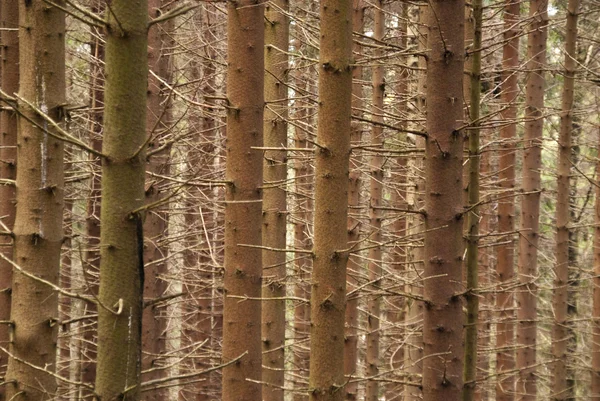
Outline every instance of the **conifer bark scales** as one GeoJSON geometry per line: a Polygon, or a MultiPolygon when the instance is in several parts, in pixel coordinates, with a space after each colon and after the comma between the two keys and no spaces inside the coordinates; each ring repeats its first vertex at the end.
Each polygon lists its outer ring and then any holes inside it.
{"type": "Polygon", "coordinates": [[[462,105],[462,83],[464,60],[464,1],[432,0],[427,24],[429,29],[428,38],[427,81],[427,113],[426,124],[428,136],[426,144],[426,215],[424,291],[425,304],[423,333],[424,351],[423,372],[423,400],[428,401],[440,400],[451,401],[460,399],[462,388],[463,351],[462,270],[463,241],[462,234],[462,158],[463,146],[462,133],[458,131],[463,116],[462,105]]]}
{"type": "Polygon", "coordinates": [[[320,47],[319,100],[315,179],[314,258],[311,299],[311,344],[309,390],[310,399],[314,401],[325,401],[342,400],[344,396],[343,386],[345,381],[343,368],[345,307],[346,299],[347,231],[348,173],[349,167],[352,78],[351,58],[352,42],[352,2],[348,0],[323,0],[320,4],[321,32],[320,47]]]}
{"type": "MultiPolygon", "coordinates": [[[[1,87],[7,94],[11,95],[19,91],[19,53],[18,30],[19,4],[17,0],[8,0],[0,3],[0,26],[5,29],[1,33],[2,44],[1,87]]],[[[17,113],[7,108],[0,111],[0,161],[0,178],[12,180],[16,179],[17,159],[17,113]]],[[[0,320],[10,320],[12,266],[6,261],[0,259],[0,320]]],[[[16,187],[12,185],[0,185],[0,215],[5,226],[12,230],[14,225],[16,209],[16,187]]],[[[13,240],[7,236],[3,236],[0,240],[0,252],[10,258],[13,253],[13,240]]],[[[0,325],[0,344],[7,344],[9,340],[9,333],[10,327],[6,325],[0,325]]],[[[0,360],[1,368],[0,375],[4,375],[7,356],[2,352],[0,360]]],[[[0,390],[0,399],[4,399],[6,389],[4,385],[0,390]]]]}
{"type": "MultiPolygon", "coordinates": [[[[25,272],[58,285],[61,246],[63,241],[63,209],[64,185],[63,166],[64,144],[39,127],[47,127],[46,121],[24,102],[20,102],[19,132],[17,139],[17,158],[27,167],[17,170],[17,207],[14,231],[14,260],[25,272]]],[[[56,371],[56,352],[58,308],[58,298],[55,289],[14,270],[11,318],[13,322],[13,340],[9,349],[14,358],[9,358],[6,380],[7,384],[6,395],[7,399],[28,401],[45,400],[56,391],[56,380],[51,374],[56,371]]],[[[19,96],[58,122],[63,120],[62,108],[65,104],[65,25],[63,12],[40,1],[19,2],[20,78],[19,96]]]]}
{"type": "MultiPolygon", "coordinates": [[[[263,278],[266,282],[263,288],[263,298],[279,298],[265,302],[262,307],[263,368],[263,401],[283,401],[285,333],[286,259],[285,253],[265,250],[263,254],[263,278]]],[[[265,17],[265,101],[271,104],[265,109],[264,144],[268,147],[285,147],[287,143],[287,88],[285,84],[287,80],[288,56],[278,49],[287,49],[289,45],[289,18],[283,13],[289,10],[288,0],[278,0],[266,6],[265,17]]],[[[281,151],[265,152],[264,167],[263,246],[281,249],[286,248],[286,224],[287,208],[285,187],[283,183],[287,177],[287,154],[281,151]]]]}
{"type": "Polygon", "coordinates": [[[520,287],[517,292],[517,342],[516,365],[519,370],[517,385],[517,392],[523,401],[535,400],[537,391],[536,365],[537,321],[537,271],[541,187],[542,147],[544,92],[545,83],[544,72],[546,61],[546,46],[548,23],[547,0],[531,0],[529,14],[532,24],[528,37],[527,54],[528,59],[526,93],[523,167],[522,172],[522,189],[524,193],[522,197],[519,244],[518,273],[520,287]]]}
{"type": "Polygon", "coordinates": [[[144,194],[146,121],[146,101],[148,66],[147,61],[147,1],[112,0],[107,19],[108,23],[106,46],[105,127],[103,146],[102,186],[101,217],[102,225],[100,247],[101,251],[99,299],[103,306],[99,307],[96,393],[104,400],[120,399],[137,400],[140,395],[141,337],[143,274],[143,262],[140,254],[143,249],[142,217],[134,211],[144,205],[144,194]]]}
{"type": "Polygon", "coordinates": [[[228,362],[241,356],[240,361],[223,368],[223,401],[257,401],[261,399],[261,367],[262,363],[261,346],[261,303],[255,299],[261,297],[262,256],[260,249],[242,245],[261,245],[263,157],[262,153],[252,147],[261,147],[263,143],[264,71],[264,19],[262,2],[254,0],[228,1],[228,30],[227,108],[226,177],[228,181],[225,206],[225,259],[223,329],[223,361],[228,362]],[[251,297],[243,301],[238,297],[251,297]]]}

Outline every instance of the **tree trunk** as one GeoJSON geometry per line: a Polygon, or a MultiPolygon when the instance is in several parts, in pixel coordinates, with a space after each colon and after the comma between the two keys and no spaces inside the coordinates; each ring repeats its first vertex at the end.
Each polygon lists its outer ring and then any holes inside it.
{"type": "MultiPolygon", "coordinates": [[[[285,339],[286,253],[279,251],[263,250],[263,278],[264,282],[262,296],[265,301],[262,308],[263,381],[262,400],[267,401],[283,401],[284,397],[285,339]],[[265,300],[269,298],[277,298],[277,300],[265,300]]],[[[288,55],[284,52],[289,48],[289,20],[286,14],[289,9],[288,0],[275,0],[273,4],[267,3],[265,13],[265,101],[268,105],[265,111],[264,136],[264,147],[287,147],[287,119],[288,115],[287,86],[288,55]]],[[[263,245],[271,248],[286,249],[287,204],[286,199],[287,156],[285,151],[266,151],[263,164],[264,173],[263,228],[263,245]]]]}
{"type": "MultiPolygon", "coordinates": [[[[11,96],[19,91],[19,6],[17,0],[8,0],[0,3],[0,26],[4,29],[1,33],[2,46],[1,53],[2,60],[1,69],[1,86],[4,92],[11,96]]],[[[0,141],[0,178],[4,180],[15,180],[17,168],[17,114],[12,110],[5,108],[0,111],[0,126],[1,130],[0,141]]],[[[0,320],[9,321],[10,317],[12,267],[6,260],[0,260],[0,320]]],[[[0,214],[4,226],[12,231],[14,225],[16,209],[16,186],[12,184],[2,184],[0,188],[0,214]]],[[[6,257],[11,258],[13,254],[13,242],[11,236],[3,235],[0,239],[0,250],[6,257]]],[[[3,323],[0,327],[0,344],[8,344],[10,327],[3,323]]],[[[0,351],[0,376],[4,377],[8,358],[6,354],[0,351]]],[[[5,399],[6,386],[0,386],[0,399],[5,399]]]]}
{"type": "Polygon", "coordinates": [[[348,257],[347,212],[351,118],[352,70],[352,3],[348,0],[321,0],[320,17],[321,21],[318,124],[315,172],[315,199],[313,265],[311,300],[311,342],[309,392],[311,401],[331,401],[344,399],[344,372],[343,362],[344,348],[344,325],[346,298],[346,268],[348,257]]]}
{"type": "Polygon", "coordinates": [[[482,23],[482,0],[473,0],[473,17],[474,31],[472,47],[473,51],[470,75],[470,98],[469,111],[470,125],[468,133],[469,176],[468,181],[468,196],[466,274],[466,300],[467,306],[465,340],[465,355],[463,401],[473,401],[475,396],[477,373],[479,318],[479,296],[478,292],[479,264],[479,231],[480,209],[479,205],[480,179],[480,119],[481,65],[482,23]]]}
{"type": "Polygon", "coordinates": [[[227,94],[228,103],[227,114],[227,143],[226,178],[228,182],[225,205],[225,260],[223,330],[223,359],[225,363],[241,357],[238,362],[229,365],[223,369],[223,401],[257,401],[261,399],[261,346],[261,302],[256,299],[261,297],[262,258],[260,249],[242,246],[261,244],[263,156],[261,152],[251,148],[263,146],[264,68],[264,22],[263,7],[254,0],[242,0],[228,3],[228,47],[227,94]],[[254,299],[240,299],[235,297],[249,297],[254,299]]]}
{"type": "MultiPolygon", "coordinates": [[[[347,378],[356,377],[358,368],[358,337],[359,315],[358,307],[359,293],[354,292],[358,287],[357,277],[359,277],[362,269],[360,259],[355,255],[350,255],[348,262],[346,278],[348,293],[353,293],[347,297],[345,316],[345,323],[346,327],[344,349],[344,373],[347,378]]],[[[361,173],[360,169],[362,158],[359,152],[351,152],[349,170],[348,205],[350,210],[354,209],[354,214],[349,213],[348,220],[348,242],[350,246],[357,243],[360,239],[360,220],[357,216],[360,212],[359,207],[360,203],[361,173]]],[[[352,89],[352,116],[362,116],[363,98],[362,80],[363,70],[362,66],[358,65],[353,69],[352,76],[353,80],[352,89]]],[[[363,0],[353,0],[353,31],[362,33],[364,29],[365,5],[363,0]]],[[[356,120],[351,123],[351,144],[356,145],[360,144],[362,140],[362,124],[356,120]]],[[[358,388],[359,382],[346,383],[344,399],[350,401],[358,399],[358,388]]],[[[357,40],[353,42],[353,52],[360,55],[362,47],[357,40]]]]}
{"type": "Polygon", "coordinates": [[[536,397],[536,358],[537,312],[537,259],[539,239],[539,218],[541,187],[540,170],[542,166],[541,153],[543,126],[544,88],[545,82],[543,69],[546,63],[546,44],[548,19],[547,10],[547,0],[531,0],[529,14],[532,24],[528,38],[528,60],[527,67],[528,74],[526,90],[524,149],[522,180],[522,199],[519,242],[518,275],[520,287],[517,293],[517,367],[519,371],[517,390],[522,401],[533,401],[536,397]]]}
{"type": "Polygon", "coordinates": [[[515,382],[513,371],[515,365],[514,350],[513,346],[514,338],[514,294],[509,288],[513,285],[514,275],[514,241],[512,232],[514,231],[515,202],[514,198],[516,151],[516,122],[517,110],[516,101],[518,94],[517,70],[519,65],[519,31],[516,26],[520,12],[520,1],[506,0],[504,12],[504,39],[502,69],[503,73],[501,86],[502,102],[506,109],[501,112],[502,119],[511,123],[503,124],[500,130],[500,140],[498,178],[502,192],[498,201],[498,232],[507,234],[507,238],[502,238],[498,247],[497,272],[499,283],[499,289],[496,300],[496,308],[498,312],[498,322],[496,326],[496,361],[498,373],[505,371],[510,373],[498,377],[496,387],[496,400],[501,401],[510,401],[514,400],[515,382]]]}
{"type": "MultiPolygon", "coordinates": [[[[368,254],[368,272],[371,284],[370,289],[376,293],[381,286],[382,270],[382,250],[379,245],[382,241],[381,225],[382,221],[382,210],[377,208],[382,207],[383,182],[384,178],[383,169],[384,158],[376,152],[370,157],[370,193],[369,208],[370,230],[369,238],[371,242],[368,254]]],[[[366,365],[366,371],[367,377],[376,377],[379,372],[381,301],[381,296],[369,294],[367,304],[366,365]]],[[[384,69],[383,65],[379,64],[372,69],[372,119],[374,123],[371,133],[371,147],[376,150],[383,150],[383,124],[385,82],[384,69]]],[[[373,6],[374,18],[374,27],[373,38],[377,41],[382,41],[385,33],[385,17],[382,0],[376,0],[373,6]]],[[[366,401],[377,401],[379,397],[379,382],[375,380],[368,380],[366,386],[366,401]]],[[[383,58],[383,50],[379,48],[374,51],[373,58],[378,59],[383,58]]]]}
{"type": "MultiPolygon", "coordinates": [[[[6,399],[28,401],[48,399],[48,394],[54,395],[57,387],[56,380],[52,375],[56,370],[58,315],[57,292],[50,286],[32,278],[34,276],[56,285],[58,284],[61,248],[63,240],[64,154],[64,143],[50,134],[54,130],[27,102],[59,123],[63,120],[65,101],[65,21],[64,12],[41,1],[19,2],[19,66],[20,82],[19,95],[23,100],[19,102],[20,115],[17,142],[17,159],[27,168],[17,170],[18,191],[16,195],[17,207],[14,229],[14,261],[28,276],[15,269],[13,276],[11,317],[13,333],[6,377],[6,399]]],[[[63,1],[57,1],[58,5],[64,6],[63,1]]]]}
{"type": "MultiPolygon", "coordinates": [[[[171,68],[169,35],[172,19],[159,26],[154,24],[148,31],[148,68],[153,74],[149,73],[148,79],[146,128],[148,139],[148,151],[153,153],[146,161],[146,171],[150,174],[146,180],[145,191],[145,203],[149,205],[155,203],[165,196],[162,187],[164,183],[158,176],[169,176],[171,146],[164,143],[165,134],[169,132],[171,97],[166,86],[161,81],[171,82],[171,68]]],[[[164,240],[168,224],[168,213],[162,208],[151,208],[146,214],[144,224],[144,261],[145,265],[144,298],[149,301],[163,296],[167,286],[163,276],[168,272],[166,258],[168,251],[164,240]]],[[[160,368],[160,362],[166,350],[166,320],[159,315],[164,308],[164,304],[156,304],[144,308],[142,318],[142,371],[148,371],[143,377],[143,381],[161,378],[165,375],[165,370],[160,368]]],[[[160,8],[165,0],[148,0],[148,10],[149,18],[156,18],[168,10],[160,8]]],[[[162,389],[156,389],[145,396],[148,401],[162,400],[166,395],[162,389]]],[[[171,331],[170,338],[175,335],[171,331]]]]}
{"type": "Polygon", "coordinates": [[[570,186],[573,114],[576,61],[577,19],[579,0],[569,0],[567,8],[566,35],[565,41],[564,82],[562,91],[561,120],[559,138],[559,149],[556,208],[556,248],[555,253],[556,259],[553,302],[554,322],[552,334],[552,354],[555,360],[553,368],[553,383],[552,387],[554,400],[565,400],[574,398],[573,389],[568,387],[567,378],[567,348],[570,334],[568,324],[569,279],[570,221],[570,186]]]}
{"type": "Polygon", "coordinates": [[[100,246],[101,251],[100,274],[98,336],[98,354],[96,384],[96,393],[104,400],[121,399],[134,401],[140,399],[141,331],[144,277],[142,215],[140,211],[144,202],[147,79],[148,72],[147,55],[147,34],[148,14],[147,1],[113,0],[107,14],[105,105],[103,149],[101,219],[102,227],[100,246]]]}
{"type": "Polygon", "coordinates": [[[424,355],[423,368],[423,400],[428,401],[440,400],[451,401],[460,400],[463,383],[463,317],[461,293],[463,244],[462,231],[462,156],[463,146],[462,133],[458,131],[463,114],[462,101],[462,83],[464,63],[464,1],[450,2],[434,0],[431,4],[428,21],[429,32],[428,37],[427,82],[427,127],[426,160],[426,215],[424,291],[425,306],[423,332],[424,355]]]}

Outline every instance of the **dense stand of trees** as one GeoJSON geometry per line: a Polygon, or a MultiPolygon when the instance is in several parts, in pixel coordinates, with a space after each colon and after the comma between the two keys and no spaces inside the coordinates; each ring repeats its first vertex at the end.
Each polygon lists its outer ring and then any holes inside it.
{"type": "Polygon", "coordinates": [[[0,400],[266,400],[270,401],[399,400],[555,400],[600,399],[600,128],[600,3],[594,0],[473,1],[251,0],[193,2],[161,0],[1,0],[0,11],[0,400]]]}

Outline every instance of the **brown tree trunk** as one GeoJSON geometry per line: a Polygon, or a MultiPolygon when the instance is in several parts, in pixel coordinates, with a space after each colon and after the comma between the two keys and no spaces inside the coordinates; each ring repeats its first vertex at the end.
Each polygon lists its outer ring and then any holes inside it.
{"type": "MultiPolygon", "coordinates": [[[[422,328],[424,303],[412,298],[409,302],[409,307],[406,322],[406,327],[408,335],[405,357],[410,383],[422,383],[423,357],[423,333],[422,328]]],[[[411,272],[408,276],[410,283],[409,287],[412,295],[420,298],[423,294],[423,272],[424,254],[421,235],[424,231],[424,216],[419,213],[410,213],[408,224],[408,231],[413,241],[408,257],[408,267],[411,272]]],[[[424,157],[417,153],[410,165],[411,181],[411,190],[412,194],[409,198],[409,209],[414,212],[424,209],[425,205],[425,194],[424,157]]],[[[426,61],[424,57],[418,57],[418,67],[424,71],[420,72],[417,81],[416,118],[424,118],[426,111],[426,76],[424,72],[426,69],[426,61]]],[[[418,28],[417,33],[418,47],[421,52],[427,49],[428,30],[426,25],[429,11],[429,5],[419,5],[418,10],[418,28]]],[[[422,385],[406,387],[405,401],[422,400],[422,385]]],[[[416,149],[425,149],[425,139],[418,135],[415,139],[416,149]]],[[[422,124],[419,128],[423,128],[422,124]]]]}
{"type": "Polygon", "coordinates": [[[102,226],[100,246],[101,259],[100,272],[98,335],[98,356],[95,392],[103,400],[119,399],[136,401],[140,398],[141,336],[144,279],[142,214],[144,199],[147,79],[148,74],[147,49],[148,10],[146,1],[113,0],[107,13],[105,106],[103,149],[101,218],[102,226]]]}
{"type": "Polygon", "coordinates": [[[523,195],[522,199],[519,243],[518,276],[520,287],[517,293],[517,367],[519,371],[517,391],[522,401],[533,401],[536,397],[536,370],[534,366],[536,361],[537,309],[537,260],[539,237],[539,218],[541,187],[540,170],[542,166],[541,155],[543,124],[544,90],[545,82],[543,69],[546,63],[546,44],[548,19],[547,10],[547,0],[531,0],[529,14],[532,24],[528,38],[527,69],[528,73],[526,91],[524,148],[522,184],[523,195]]]}
{"type": "Polygon", "coordinates": [[[225,205],[225,260],[223,330],[223,359],[226,363],[240,357],[238,362],[229,365],[223,369],[223,401],[257,401],[261,399],[261,346],[261,303],[258,299],[261,295],[262,258],[260,249],[245,247],[245,245],[261,245],[262,203],[261,189],[263,173],[261,152],[251,148],[263,146],[264,66],[264,22],[263,7],[252,0],[242,0],[228,3],[228,44],[227,97],[228,101],[227,116],[227,143],[226,177],[228,181],[225,205]]]}
{"type": "MultiPolygon", "coordinates": [[[[11,318],[13,333],[6,377],[6,399],[29,401],[48,399],[48,394],[53,396],[57,388],[56,380],[52,375],[56,370],[58,314],[57,293],[54,288],[33,278],[38,278],[57,285],[59,273],[61,246],[63,241],[64,153],[64,143],[50,134],[58,135],[38,111],[43,112],[59,124],[63,119],[63,108],[65,104],[65,19],[64,12],[41,1],[19,2],[19,46],[20,102],[19,132],[17,139],[17,158],[28,169],[18,169],[17,174],[18,190],[16,195],[17,207],[14,229],[14,262],[21,268],[13,274],[11,318]]],[[[61,0],[56,4],[64,6],[61,0]]]]}
{"type": "Polygon", "coordinates": [[[331,401],[344,399],[344,372],[343,360],[344,350],[344,324],[346,300],[346,271],[348,256],[347,220],[351,106],[352,82],[352,3],[347,0],[322,0],[320,4],[321,33],[320,38],[319,104],[315,176],[315,194],[313,268],[311,298],[311,343],[309,389],[311,401],[331,401]]]}
{"type": "MultiPolygon", "coordinates": [[[[172,20],[159,25],[152,25],[148,31],[148,62],[149,72],[148,79],[147,102],[146,131],[149,138],[148,151],[152,153],[146,161],[147,178],[145,188],[145,203],[151,205],[165,196],[162,189],[163,181],[156,176],[169,176],[171,146],[164,142],[165,133],[168,133],[170,114],[170,95],[167,88],[161,81],[171,82],[169,47],[169,31],[172,20]]],[[[163,243],[167,228],[168,214],[163,208],[151,208],[146,215],[144,223],[144,261],[145,265],[144,298],[149,301],[162,296],[166,289],[165,275],[167,271],[166,257],[168,249],[163,243]]],[[[160,366],[160,361],[166,349],[165,333],[166,325],[165,317],[160,317],[164,304],[154,304],[143,309],[142,326],[142,371],[149,371],[142,376],[144,381],[157,379],[165,375],[165,371],[160,366]]],[[[168,10],[160,8],[165,0],[148,0],[148,13],[150,18],[156,18],[168,10]]],[[[161,388],[146,394],[147,401],[162,400],[166,395],[161,388]]]]}
{"type": "MultiPolygon", "coordinates": [[[[284,397],[285,337],[286,256],[284,252],[263,250],[263,278],[264,282],[262,296],[265,301],[262,308],[263,381],[262,400],[267,401],[283,401],[284,397]],[[278,298],[275,300],[266,300],[269,298],[278,298]]],[[[287,147],[287,84],[288,55],[284,52],[289,46],[289,20],[286,14],[289,9],[288,0],[275,0],[273,4],[267,3],[265,13],[265,100],[267,107],[265,111],[264,138],[264,147],[287,147]]],[[[286,151],[265,151],[263,166],[264,171],[263,210],[263,245],[271,248],[286,249],[287,204],[286,200],[287,158],[286,151]]]]}
{"type": "Polygon", "coordinates": [[[503,73],[501,86],[502,102],[506,108],[501,114],[502,119],[507,122],[500,128],[500,140],[498,176],[499,184],[502,191],[498,204],[498,232],[509,234],[501,240],[497,252],[498,257],[496,270],[499,282],[499,288],[495,304],[498,311],[498,322],[496,326],[496,361],[498,372],[506,371],[511,373],[498,376],[496,387],[496,400],[501,401],[510,401],[514,400],[515,383],[513,371],[515,365],[514,350],[513,346],[514,338],[514,294],[509,288],[513,285],[514,275],[514,251],[515,246],[512,233],[515,227],[515,202],[513,197],[515,181],[516,145],[516,122],[517,108],[516,103],[518,92],[517,69],[519,65],[519,32],[516,26],[520,12],[520,2],[512,0],[506,0],[504,11],[504,39],[502,69],[503,73]]]}
{"type": "Polygon", "coordinates": [[[423,331],[424,356],[423,367],[423,400],[428,401],[440,400],[451,401],[460,400],[463,383],[463,317],[461,293],[463,244],[462,233],[462,155],[463,147],[462,132],[458,131],[463,113],[461,98],[464,61],[464,1],[450,2],[434,0],[431,4],[428,21],[429,32],[428,37],[427,82],[427,97],[426,190],[426,216],[424,290],[425,305],[423,331]]]}
{"type": "MultiPolygon", "coordinates": [[[[381,287],[382,269],[382,248],[377,245],[382,243],[381,225],[382,221],[382,207],[383,182],[384,178],[383,169],[384,158],[380,154],[376,153],[370,157],[370,196],[369,205],[370,233],[369,238],[372,242],[368,253],[368,267],[370,287],[374,293],[381,287]]],[[[380,356],[381,299],[380,295],[370,295],[368,297],[367,311],[366,358],[366,371],[367,377],[376,377],[379,372],[380,356]]],[[[384,69],[383,65],[378,65],[373,68],[372,75],[372,119],[374,123],[371,133],[371,148],[383,150],[383,124],[385,82],[384,69]]],[[[374,31],[373,38],[377,41],[382,41],[385,33],[385,17],[382,0],[376,0],[373,7],[374,13],[374,31]]],[[[366,386],[366,401],[375,401],[379,400],[379,382],[375,380],[368,380],[366,386]]],[[[373,53],[376,59],[383,57],[383,51],[380,47],[373,53]]]]}
{"type": "Polygon", "coordinates": [[[471,56],[470,81],[469,121],[468,142],[469,169],[468,180],[467,246],[466,263],[466,303],[465,354],[463,401],[473,401],[475,397],[477,373],[479,318],[479,232],[480,210],[479,206],[480,196],[480,122],[481,62],[482,28],[482,0],[473,0],[473,37],[472,48],[474,52],[471,56]]]}
{"type": "MultiPolygon", "coordinates": [[[[344,349],[344,374],[349,379],[357,375],[358,361],[358,337],[359,315],[358,307],[359,293],[353,293],[347,297],[345,320],[346,327],[344,349]]],[[[361,157],[359,152],[350,152],[348,199],[348,205],[350,210],[354,209],[354,213],[349,213],[348,220],[348,242],[351,246],[360,240],[360,221],[357,217],[360,213],[358,208],[360,204],[360,189],[361,185],[360,172],[361,157]]],[[[363,68],[359,65],[353,69],[352,100],[352,116],[361,116],[363,107],[362,82],[363,68]]],[[[347,286],[347,292],[350,293],[357,289],[358,285],[357,278],[361,273],[362,268],[359,258],[355,255],[350,255],[348,262],[346,278],[347,286]]],[[[365,5],[363,0],[353,0],[353,31],[362,33],[364,29],[365,5]]],[[[360,144],[362,140],[362,125],[356,120],[351,123],[351,144],[356,145],[360,144]]],[[[358,396],[358,381],[353,381],[345,385],[345,400],[356,400],[358,396]]],[[[360,54],[362,46],[355,40],[352,47],[355,54],[360,54]]]]}
{"type": "MultiPolygon", "coordinates": [[[[1,33],[2,45],[1,54],[2,60],[1,67],[1,86],[4,92],[11,96],[19,91],[19,6],[17,0],[8,0],[0,3],[0,26],[4,29],[1,33]]],[[[8,107],[0,110],[0,126],[1,130],[0,141],[0,180],[15,180],[17,168],[17,114],[8,107]]],[[[16,188],[14,183],[6,183],[0,184],[0,213],[3,225],[2,231],[13,229],[16,210],[16,188]]],[[[0,320],[8,321],[10,317],[12,267],[6,260],[0,260],[0,320]]],[[[1,235],[0,240],[0,251],[7,257],[11,258],[13,254],[13,241],[9,235],[1,235]]],[[[0,324],[0,344],[8,344],[10,327],[5,324],[0,324]]],[[[0,351],[0,376],[4,377],[8,356],[0,351]]],[[[0,386],[0,400],[5,400],[6,386],[0,386]]]]}
{"type": "Polygon", "coordinates": [[[577,18],[579,0],[569,0],[567,8],[566,35],[565,41],[564,82],[562,91],[561,120],[559,138],[559,152],[557,186],[556,215],[556,246],[555,253],[556,259],[553,302],[554,322],[552,334],[552,353],[554,358],[552,391],[554,400],[566,400],[574,398],[574,389],[569,387],[567,381],[567,347],[570,340],[570,334],[568,316],[569,287],[570,237],[570,185],[573,118],[573,111],[576,62],[577,18]]]}

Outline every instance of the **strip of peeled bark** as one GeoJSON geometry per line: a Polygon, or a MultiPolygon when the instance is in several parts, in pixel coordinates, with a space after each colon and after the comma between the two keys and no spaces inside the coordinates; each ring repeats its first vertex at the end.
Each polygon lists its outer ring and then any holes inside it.
{"type": "MultiPolygon", "coordinates": [[[[19,8],[17,0],[8,0],[0,2],[0,26],[4,29],[1,33],[2,45],[1,86],[4,92],[11,96],[19,90],[19,29],[19,8]]],[[[17,117],[16,112],[8,108],[0,110],[0,125],[1,129],[0,138],[0,178],[10,180],[16,180],[17,162],[17,117]]],[[[12,266],[6,261],[0,260],[0,320],[10,320],[12,266]]],[[[4,226],[12,230],[14,225],[16,209],[16,185],[0,185],[0,214],[4,226]]],[[[0,236],[0,252],[11,259],[13,253],[13,242],[10,236],[0,236]]],[[[0,327],[0,344],[8,344],[10,327],[3,323],[0,327]]],[[[0,363],[1,369],[0,376],[4,376],[7,359],[7,355],[1,352],[0,363]]],[[[5,399],[6,386],[0,386],[0,399],[5,399]]]]}
{"type": "MultiPolygon", "coordinates": [[[[63,241],[64,149],[63,142],[50,135],[49,131],[53,130],[44,119],[25,102],[19,102],[20,115],[17,143],[17,158],[26,168],[17,170],[17,208],[14,229],[14,260],[24,272],[58,285],[61,247],[63,241]]],[[[54,289],[15,270],[13,275],[11,319],[13,323],[13,334],[10,351],[14,358],[9,358],[6,379],[6,399],[27,401],[44,400],[56,391],[56,380],[51,374],[56,371],[56,352],[58,308],[57,294],[54,289]]],[[[63,120],[65,100],[65,19],[64,12],[41,1],[19,2],[19,49],[20,97],[59,123],[63,120]]]]}
{"type": "Polygon", "coordinates": [[[314,252],[311,299],[311,342],[309,388],[310,401],[331,401],[344,399],[344,372],[343,364],[344,346],[344,329],[346,294],[346,271],[348,256],[347,218],[350,139],[351,124],[352,62],[352,3],[348,0],[322,0],[320,4],[321,33],[320,40],[319,102],[315,178],[314,252]]]}
{"type": "MultiPolygon", "coordinates": [[[[515,366],[515,355],[513,347],[514,335],[514,295],[510,289],[498,291],[496,298],[496,308],[498,312],[498,322],[496,326],[496,351],[497,368],[499,372],[506,371],[511,373],[499,376],[496,385],[496,400],[501,401],[510,401],[514,400],[515,382],[515,376],[512,372],[515,366]]],[[[500,113],[503,121],[515,121],[517,114],[518,79],[517,72],[519,64],[519,31],[516,24],[519,19],[520,9],[520,1],[506,0],[504,12],[504,39],[502,69],[503,73],[501,86],[502,100],[503,106],[507,108],[500,113]]],[[[515,201],[513,197],[515,182],[516,144],[516,124],[513,122],[502,126],[500,130],[499,168],[498,177],[503,196],[498,201],[498,231],[502,233],[510,233],[514,231],[515,201]]],[[[508,241],[499,241],[497,265],[496,269],[500,288],[513,286],[514,276],[514,261],[515,241],[511,237],[508,241]]]]}
{"type": "Polygon", "coordinates": [[[527,68],[528,73],[526,89],[524,148],[522,175],[522,189],[524,193],[522,197],[519,244],[518,271],[519,287],[517,295],[517,366],[519,373],[517,391],[523,401],[534,401],[536,397],[536,370],[533,366],[536,362],[537,308],[537,260],[539,237],[539,218],[541,187],[541,159],[543,124],[544,90],[545,85],[544,72],[546,61],[546,44],[548,19],[547,0],[531,0],[529,16],[532,23],[528,37],[527,68]]]}
{"type": "Polygon", "coordinates": [[[228,362],[243,355],[239,361],[223,369],[223,401],[261,400],[261,367],[262,363],[261,346],[261,302],[256,299],[261,297],[262,258],[260,249],[240,246],[242,245],[261,245],[263,157],[261,152],[251,148],[263,146],[264,68],[264,17],[262,4],[254,0],[228,1],[228,32],[227,107],[226,177],[228,181],[225,206],[225,253],[223,331],[223,361],[228,362]],[[247,297],[252,300],[241,300],[237,297],[247,297]]]}
{"type": "Polygon", "coordinates": [[[141,337],[143,275],[143,242],[142,217],[135,210],[143,206],[144,198],[147,72],[147,28],[148,14],[147,1],[113,0],[107,13],[107,22],[105,55],[106,81],[103,149],[101,219],[102,225],[100,247],[101,254],[99,299],[102,305],[98,309],[98,357],[95,391],[102,400],[122,399],[138,401],[140,394],[141,337]]]}
{"type": "Polygon", "coordinates": [[[567,381],[567,348],[572,332],[568,327],[573,323],[568,321],[569,269],[570,225],[570,185],[573,118],[574,93],[576,64],[577,14],[580,0],[569,0],[567,8],[564,73],[564,81],[562,93],[561,120],[559,138],[559,152],[557,186],[556,213],[556,247],[555,251],[556,259],[553,302],[554,320],[552,335],[552,352],[555,362],[553,368],[553,400],[567,400],[574,399],[574,389],[569,387],[567,381]]]}
{"type": "MultiPolygon", "coordinates": [[[[263,255],[263,298],[279,298],[265,301],[262,308],[263,380],[262,400],[267,401],[283,401],[285,341],[286,256],[284,252],[264,250],[263,255]]],[[[285,51],[289,45],[289,20],[286,14],[289,8],[288,0],[275,0],[272,5],[267,3],[265,13],[265,101],[268,105],[265,111],[264,136],[264,147],[287,147],[287,81],[288,57],[285,51]]],[[[285,182],[287,177],[287,154],[282,151],[266,151],[263,164],[265,185],[263,201],[263,246],[280,249],[286,248],[286,222],[287,210],[285,182]]]]}
{"type": "Polygon", "coordinates": [[[479,301],[478,286],[479,268],[478,264],[479,260],[479,222],[480,218],[479,207],[479,192],[480,160],[481,156],[480,149],[480,130],[479,125],[481,84],[480,80],[481,68],[482,18],[482,0],[473,0],[473,9],[474,31],[472,47],[473,51],[470,78],[470,99],[469,114],[470,120],[468,148],[469,164],[467,235],[466,287],[467,314],[465,336],[465,356],[463,401],[473,401],[475,396],[477,372],[479,317],[479,301]]]}
{"type": "Polygon", "coordinates": [[[423,332],[424,355],[423,368],[423,400],[428,401],[456,401],[460,399],[463,386],[463,342],[462,277],[463,238],[462,233],[462,158],[463,146],[462,133],[458,130],[463,116],[462,97],[462,83],[464,63],[464,1],[449,2],[444,0],[432,0],[427,24],[429,28],[428,39],[427,80],[427,113],[426,126],[428,136],[426,146],[426,216],[424,290],[425,306],[423,332]]]}

